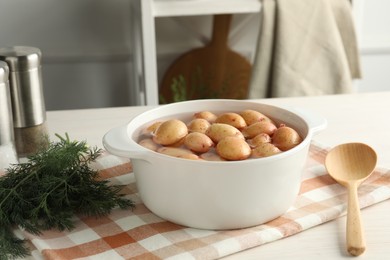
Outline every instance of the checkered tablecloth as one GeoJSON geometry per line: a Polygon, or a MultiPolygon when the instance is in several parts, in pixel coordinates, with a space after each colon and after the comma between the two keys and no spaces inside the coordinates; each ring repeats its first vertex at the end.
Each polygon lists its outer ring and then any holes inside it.
{"type": "MultiPolygon", "coordinates": [[[[131,164],[128,160],[104,153],[93,166],[100,170],[100,175],[116,184],[126,184],[125,192],[129,198],[136,202],[136,207],[133,211],[116,209],[108,216],[100,218],[79,217],[75,219],[77,228],[68,232],[60,232],[53,230],[45,232],[40,236],[35,236],[19,230],[19,233],[27,238],[32,248],[33,257],[58,260],[65,259],[175,259],[214,259],[238,252],[296,234],[320,224],[334,219],[346,213],[346,189],[335,182],[327,173],[324,166],[324,161],[327,150],[316,144],[311,144],[310,151],[305,170],[302,175],[302,183],[300,193],[293,206],[282,216],[265,224],[249,228],[227,231],[200,230],[177,225],[164,220],[150,212],[143,204],[138,196],[131,164]]],[[[377,168],[373,174],[359,189],[360,206],[363,208],[390,198],[390,169],[377,168]]]]}

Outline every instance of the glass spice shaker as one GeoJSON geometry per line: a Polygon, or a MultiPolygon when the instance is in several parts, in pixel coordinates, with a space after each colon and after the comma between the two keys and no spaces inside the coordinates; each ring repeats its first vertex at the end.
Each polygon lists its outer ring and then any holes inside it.
{"type": "Polygon", "coordinates": [[[0,176],[4,174],[5,169],[8,168],[10,164],[14,164],[18,163],[17,157],[14,144],[13,119],[12,114],[10,94],[9,85],[9,68],[5,62],[0,61],[0,176]]]}
{"type": "Polygon", "coordinates": [[[8,64],[10,71],[10,89],[13,118],[15,142],[16,150],[19,157],[27,157],[34,154],[40,150],[48,147],[49,142],[49,138],[46,125],[46,113],[43,92],[41,70],[41,52],[38,48],[25,46],[15,46],[11,47],[0,48],[0,60],[4,61],[8,64]]]}

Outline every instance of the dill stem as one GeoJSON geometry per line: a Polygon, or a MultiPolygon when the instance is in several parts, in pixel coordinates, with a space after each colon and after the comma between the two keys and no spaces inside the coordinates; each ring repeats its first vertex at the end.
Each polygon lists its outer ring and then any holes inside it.
{"type": "Polygon", "coordinates": [[[35,171],[31,174],[29,174],[20,181],[15,187],[11,188],[9,192],[5,197],[0,203],[0,210],[3,204],[9,197],[13,192],[16,192],[17,188],[18,188],[33,175],[36,175],[37,173],[37,171],[35,171]]]}

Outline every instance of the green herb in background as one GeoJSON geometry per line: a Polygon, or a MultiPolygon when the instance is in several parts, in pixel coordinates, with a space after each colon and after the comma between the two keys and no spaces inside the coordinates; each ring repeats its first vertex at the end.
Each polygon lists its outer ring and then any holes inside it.
{"type": "Polygon", "coordinates": [[[49,144],[49,148],[29,157],[27,163],[16,164],[7,169],[6,175],[0,177],[0,259],[10,259],[27,256],[29,252],[23,240],[17,238],[13,233],[13,227],[18,226],[33,234],[40,235],[42,231],[54,228],[61,231],[74,229],[73,215],[78,214],[99,217],[109,214],[116,207],[124,209],[135,207],[133,202],[125,198],[119,193],[122,187],[117,185],[109,185],[107,180],[99,180],[97,171],[90,168],[89,164],[95,160],[103,152],[96,148],[89,148],[85,142],[70,141],[67,133],[65,138],[56,135],[61,141],[49,144]]]}
{"type": "Polygon", "coordinates": [[[237,86],[235,87],[231,85],[234,79],[240,76],[240,75],[229,74],[224,77],[223,80],[216,91],[211,85],[213,81],[213,75],[203,75],[201,67],[197,67],[186,77],[181,74],[174,78],[173,76],[171,85],[169,86],[170,90],[170,94],[164,94],[168,97],[166,97],[160,93],[159,100],[160,104],[166,104],[170,102],[179,102],[188,100],[199,99],[207,99],[230,98],[243,99],[246,95],[246,91],[244,87],[237,86]]]}
{"type": "Polygon", "coordinates": [[[190,76],[190,82],[191,94],[190,98],[194,99],[193,98],[195,94],[196,93],[200,99],[205,98],[212,98],[216,97],[212,91],[210,87],[210,83],[211,79],[212,78],[206,77],[203,75],[201,67],[197,66],[194,71],[190,76]]]}
{"type": "Polygon", "coordinates": [[[178,78],[173,78],[173,82],[172,83],[171,88],[173,95],[173,102],[177,102],[184,101],[188,99],[187,94],[187,90],[185,78],[184,79],[183,75],[179,75],[178,78]]]}

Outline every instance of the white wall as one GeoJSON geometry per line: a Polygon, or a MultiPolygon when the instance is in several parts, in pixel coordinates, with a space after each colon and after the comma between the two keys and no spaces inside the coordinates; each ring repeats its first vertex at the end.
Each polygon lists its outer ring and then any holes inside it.
{"type": "MultiPolygon", "coordinates": [[[[0,0],[0,46],[21,45],[28,45],[40,48],[43,53],[43,76],[47,110],[131,105],[130,87],[131,89],[131,67],[130,0],[0,0]]],[[[368,1],[358,0],[364,2],[361,36],[363,79],[358,86],[360,92],[390,90],[390,74],[386,68],[390,68],[390,16],[386,13],[390,8],[390,0],[372,0],[368,1]]],[[[165,70],[178,55],[192,48],[201,46],[211,35],[211,16],[199,16],[198,17],[156,18],[156,31],[159,78],[161,78],[165,70]]],[[[236,15],[233,20],[230,42],[232,48],[252,60],[259,22],[259,15],[236,15]]]]}
{"type": "Polygon", "coordinates": [[[59,109],[129,105],[129,84],[130,49],[129,20],[130,6],[130,1],[116,0],[0,0],[0,46],[25,45],[39,47],[43,53],[43,79],[47,109],[59,109]]]}
{"type": "Polygon", "coordinates": [[[390,90],[390,21],[390,16],[388,10],[390,10],[390,1],[386,0],[365,0],[364,3],[363,20],[361,28],[361,41],[360,45],[362,57],[363,80],[359,83],[358,91],[362,92],[379,91],[390,90]]]}

